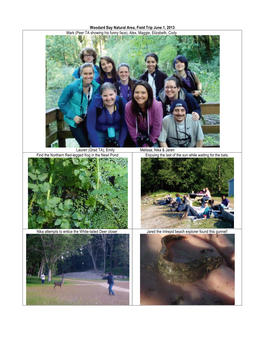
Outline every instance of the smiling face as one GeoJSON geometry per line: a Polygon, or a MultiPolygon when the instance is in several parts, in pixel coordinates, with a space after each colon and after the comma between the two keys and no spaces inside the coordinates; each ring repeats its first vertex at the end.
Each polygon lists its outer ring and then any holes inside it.
{"type": "Polygon", "coordinates": [[[155,71],[157,64],[157,62],[155,58],[151,57],[147,57],[146,61],[146,65],[149,73],[153,73],[155,71]]]}
{"type": "Polygon", "coordinates": [[[108,108],[113,106],[115,104],[116,96],[117,95],[115,91],[111,89],[107,89],[102,92],[102,97],[104,106],[108,108]]]}
{"type": "Polygon", "coordinates": [[[176,61],[175,68],[178,72],[186,70],[185,69],[185,63],[180,61],[177,59],[176,61]]]}
{"type": "Polygon", "coordinates": [[[112,63],[108,61],[105,59],[101,59],[101,67],[104,72],[108,75],[111,75],[113,68],[113,67],[112,63]]]}
{"type": "Polygon", "coordinates": [[[147,90],[144,86],[140,85],[137,85],[134,91],[134,98],[135,100],[141,108],[145,108],[146,103],[148,99],[148,94],[147,90]]]}
{"type": "Polygon", "coordinates": [[[176,82],[172,80],[168,80],[170,81],[165,82],[165,86],[164,88],[166,96],[171,100],[175,100],[178,99],[178,92],[180,91],[180,87],[177,87],[176,82]]]}
{"type": "Polygon", "coordinates": [[[174,118],[175,122],[180,123],[184,122],[186,115],[186,111],[184,107],[180,106],[176,106],[175,108],[174,106],[173,113],[172,111],[174,118]]]}
{"type": "Polygon", "coordinates": [[[129,77],[130,73],[129,69],[125,66],[121,66],[120,68],[119,66],[118,73],[119,77],[121,81],[121,82],[125,83],[123,82],[128,82],[129,77]]]}
{"type": "Polygon", "coordinates": [[[93,79],[94,75],[94,71],[92,67],[84,67],[82,70],[81,75],[83,78],[83,82],[84,86],[85,84],[87,85],[91,83],[93,79]]]}

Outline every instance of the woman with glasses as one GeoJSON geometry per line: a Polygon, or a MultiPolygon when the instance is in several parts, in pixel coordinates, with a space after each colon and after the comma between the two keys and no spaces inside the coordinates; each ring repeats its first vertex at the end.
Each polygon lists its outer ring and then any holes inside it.
{"type": "MultiPolygon", "coordinates": [[[[97,54],[95,50],[91,48],[87,47],[83,49],[82,49],[79,55],[82,62],[83,63],[91,63],[93,64],[94,72],[94,78],[96,81],[96,79],[99,75],[99,68],[96,64],[97,54]]],[[[73,73],[72,76],[77,79],[81,77],[80,68],[82,67],[78,67],[73,73]]]]}
{"type": "Polygon", "coordinates": [[[89,106],[95,94],[99,93],[99,84],[94,81],[94,69],[92,63],[86,63],[81,66],[81,78],[76,80],[68,85],[63,91],[58,102],[58,105],[64,115],[64,119],[69,125],[73,135],[81,147],[89,147],[90,144],[86,127],[86,117],[89,106]]]}
{"type": "Polygon", "coordinates": [[[156,100],[162,102],[163,112],[163,117],[167,116],[167,115],[171,114],[170,108],[171,104],[174,100],[181,99],[185,101],[187,105],[189,114],[192,114],[193,120],[199,120],[201,117],[201,109],[199,105],[192,95],[188,93],[183,87],[182,89],[182,83],[180,79],[177,75],[175,75],[165,79],[164,84],[164,88],[160,92],[156,100]]]}

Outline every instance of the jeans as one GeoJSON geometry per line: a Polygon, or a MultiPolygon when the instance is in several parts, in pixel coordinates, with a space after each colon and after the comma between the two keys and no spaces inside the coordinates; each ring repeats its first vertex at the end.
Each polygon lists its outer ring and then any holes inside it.
{"type": "MultiPolygon", "coordinates": [[[[193,216],[195,216],[199,218],[201,218],[205,215],[203,213],[199,214],[194,208],[189,205],[186,205],[186,209],[185,209],[188,214],[190,213],[193,216]]],[[[207,218],[210,218],[210,212],[211,214],[210,210],[209,210],[206,215],[207,218]]]]}
{"type": "Polygon", "coordinates": [[[115,295],[112,289],[112,287],[115,285],[113,284],[109,284],[109,289],[108,287],[109,291],[109,295],[112,295],[110,294],[115,295]]]}
{"type": "Polygon", "coordinates": [[[202,205],[204,205],[205,201],[209,200],[211,198],[209,197],[203,197],[202,200],[202,205]]]}
{"type": "Polygon", "coordinates": [[[70,126],[70,129],[74,137],[77,141],[80,147],[88,147],[90,146],[90,142],[89,141],[87,129],[85,124],[83,123],[79,123],[76,128],[70,126]]]}

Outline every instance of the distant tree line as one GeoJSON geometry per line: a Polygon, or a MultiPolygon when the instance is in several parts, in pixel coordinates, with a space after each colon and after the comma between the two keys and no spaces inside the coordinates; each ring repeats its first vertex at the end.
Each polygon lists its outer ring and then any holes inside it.
{"type": "Polygon", "coordinates": [[[48,281],[51,281],[53,274],[59,274],[80,271],[93,270],[105,272],[106,271],[112,271],[120,274],[129,275],[129,235],[123,234],[79,235],[67,235],[57,234],[47,235],[41,234],[37,235],[33,234],[29,234],[26,241],[27,245],[26,249],[27,255],[27,274],[36,275],[40,277],[42,272],[48,275],[48,281]]]}
{"type": "Polygon", "coordinates": [[[228,180],[234,177],[234,158],[152,158],[141,158],[141,194],[143,195],[161,190],[165,190],[173,192],[177,192],[188,193],[192,191],[196,192],[201,191],[204,187],[208,187],[211,192],[216,193],[228,193],[228,180]]]}

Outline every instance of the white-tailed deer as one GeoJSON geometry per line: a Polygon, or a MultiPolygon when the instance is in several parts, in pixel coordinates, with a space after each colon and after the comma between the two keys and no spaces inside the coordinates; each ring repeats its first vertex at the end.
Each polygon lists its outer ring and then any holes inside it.
{"type": "Polygon", "coordinates": [[[54,282],[54,290],[56,286],[60,286],[60,290],[64,282],[64,274],[62,274],[62,281],[58,282],[54,282]]]}

